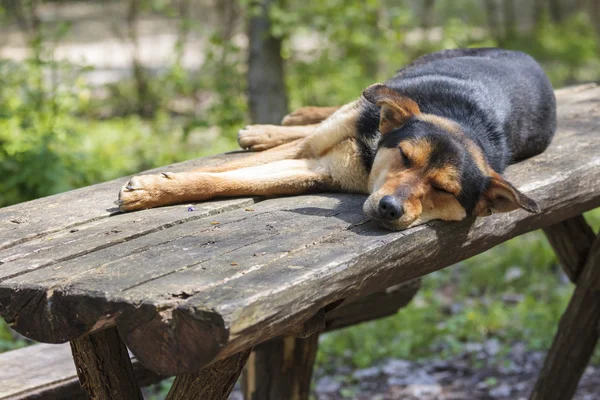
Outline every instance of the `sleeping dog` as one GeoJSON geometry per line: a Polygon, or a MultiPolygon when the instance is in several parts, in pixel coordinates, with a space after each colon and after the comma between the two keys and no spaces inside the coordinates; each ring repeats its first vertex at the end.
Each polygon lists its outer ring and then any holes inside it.
{"type": "Polygon", "coordinates": [[[312,192],[332,191],[370,194],[363,206],[364,213],[389,229],[400,230],[435,219],[458,221],[470,216],[483,216],[520,209],[535,213],[540,211],[538,204],[521,192],[500,175],[509,164],[540,153],[549,145],[556,128],[555,98],[551,84],[538,64],[526,54],[498,49],[457,49],[428,54],[400,70],[389,81],[366,88],[359,99],[341,107],[305,107],[286,117],[281,125],[253,125],[239,132],[240,146],[259,152],[216,167],[186,172],[135,176],[123,187],[119,195],[118,205],[123,212],[177,203],[207,200],[217,197],[295,195],[312,192]]]}

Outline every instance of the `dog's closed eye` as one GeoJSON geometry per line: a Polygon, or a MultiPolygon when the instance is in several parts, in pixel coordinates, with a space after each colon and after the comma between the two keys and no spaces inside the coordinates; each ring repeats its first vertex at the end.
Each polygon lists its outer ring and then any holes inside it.
{"type": "Polygon", "coordinates": [[[448,194],[454,196],[454,193],[444,188],[437,185],[432,185],[433,189],[440,193],[448,194]]]}
{"type": "Polygon", "coordinates": [[[400,147],[398,148],[403,162],[405,167],[408,168],[410,168],[412,164],[412,162],[401,148],[400,147]]]}

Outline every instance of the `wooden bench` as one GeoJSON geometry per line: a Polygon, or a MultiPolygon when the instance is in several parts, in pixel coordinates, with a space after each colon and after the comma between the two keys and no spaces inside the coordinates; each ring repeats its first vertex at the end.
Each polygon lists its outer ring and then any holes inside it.
{"type": "MultiPolygon", "coordinates": [[[[178,375],[167,399],[225,399],[250,356],[243,381],[247,399],[306,399],[319,332],[336,324],[334,314],[343,315],[338,325],[355,323],[351,305],[368,297],[380,299],[386,289],[415,279],[482,252],[518,235],[543,227],[576,288],[531,399],[569,400],[597,342],[600,313],[600,242],[580,215],[600,205],[600,89],[591,85],[558,92],[559,129],[551,147],[544,154],[510,167],[505,175],[521,189],[539,202],[543,213],[533,215],[519,211],[455,223],[436,222],[401,232],[387,232],[365,218],[361,210],[363,195],[322,195],[269,199],[232,199],[194,205],[195,212],[182,205],[120,215],[111,206],[125,178],[6,208],[0,214],[0,313],[19,333],[38,341],[55,344],[70,341],[80,380],[92,399],[132,399],[141,397],[124,342],[144,367],[163,375],[178,375]]],[[[189,162],[169,167],[174,170],[219,163],[236,154],[189,162]]],[[[382,301],[367,307],[375,316],[382,301]]]]}
{"type": "MultiPolygon", "coordinates": [[[[69,344],[38,344],[0,354],[0,400],[22,400],[29,399],[44,400],[67,399],[83,399],[88,398],[79,383],[69,344]]],[[[383,292],[364,297],[352,303],[340,307],[327,314],[323,331],[330,331],[359,323],[392,315],[409,303],[420,287],[420,280],[416,279],[405,284],[394,286],[383,292]]],[[[134,376],[140,386],[146,386],[160,381],[166,378],[147,369],[130,353],[134,376]]],[[[296,334],[304,335],[306,331],[300,331],[296,334]]]]}

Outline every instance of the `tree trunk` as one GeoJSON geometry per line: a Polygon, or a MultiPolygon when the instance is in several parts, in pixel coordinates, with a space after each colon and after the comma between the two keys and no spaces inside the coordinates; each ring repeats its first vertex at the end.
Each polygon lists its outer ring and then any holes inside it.
{"type": "Polygon", "coordinates": [[[158,100],[154,93],[150,84],[148,73],[141,60],[138,32],[138,22],[141,5],[141,0],[130,0],[128,5],[127,14],[127,26],[128,38],[133,48],[132,57],[132,69],[136,87],[137,97],[137,111],[140,116],[145,117],[152,117],[155,113],[158,106],[158,100]]]}
{"type": "Polygon", "coordinates": [[[546,11],[546,0],[534,0],[533,9],[533,28],[536,33],[540,28],[546,11]]]}
{"type": "Polygon", "coordinates": [[[501,39],[501,34],[499,28],[498,11],[497,4],[495,0],[485,0],[485,5],[488,22],[489,31],[492,37],[500,42],[501,39]]]}
{"type": "Polygon", "coordinates": [[[434,12],[435,0],[425,0],[424,2],[423,9],[421,17],[421,27],[426,30],[430,29],[433,25],[435,21],[435,14],[434,12]]]}
{"type": "Polygon", "coordinates": [[[600,0],[588,0],[588,13],[592,24],[595,28],[597,35],[597,40],[599,51],[600,49],[600,0]]]}
{"type": "Polygon", "coordinates": [[[562,22],[564,16],[563,12],[563,8],[560,2],[560,0],[549,0],[549,8],[550,16],[552,20],[554,23],[558,23],[562,22]]]}
{"type": "Polygon", "coordinates": [[[215,5],[219,20],[219,32],[222,40],[227,41],[231,40],[232,37],[239,18],[239,6],[237,0],[216,0],[215,5]]]}
{"type": "Polygon", "coordinates": [[[279,124],[284,116],[288,113],[284,76],[284,62],[281,54],[282,40],[273,36],[270,31],[271,27],[269,16],[269,9],[277,0],[261,0],[254,2],[260,13],[251,17],[249,27],[248,90],[250,114],[253,123],[270,124],[279,124]]]}
{"type": "Polygon", "coordinates": [[[515,7],[514,0],[503,0],[503,6],[504,36],[505,40],[509,40],[515,37],[517,33],[517,25],[518,25],[515,7]]]}

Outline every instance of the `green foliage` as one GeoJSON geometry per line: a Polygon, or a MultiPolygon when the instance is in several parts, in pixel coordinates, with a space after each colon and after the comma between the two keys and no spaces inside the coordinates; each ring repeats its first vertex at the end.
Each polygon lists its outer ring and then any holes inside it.
{"type": "Polygon", "coordinates": [[[3,83],[0,89],[0,172],[5,178],[0,183],[0,207],[36,198],[115,178],[152,167],[163,165],[216,151],[224,151],[232,148],[234,142],[226,137],[206,137],[209,131],[198,129],[197,125],[183,124],[171,118],[164,112],[158,112],[152,120],[145,120],[135,115],[99,120],[86,118],[85,114],[90,112],[90,91],[79,77],[79,72],[69,65],[32,59],[19,64],[7,61],[0,62],[0,79],[3,83]],[[54,74],[61,77],[60,81],[47,81],[44,76],[44,67],[51,67],[54,74]]]}
{"type": "MultiPolygon", "coordinates": [[[[403,51],[404,32],[408,29],[411,13],[409,9],[400,7],[389,7],[382,13],[380,1],[373,0],[362,2],[343,0],[328,0],[319,2],[298,3],[292,2],[287,13],[295,18],[278,17],[292,23],[286,24],[287,36],[296,35],[312,42],[312,50],[296,54],[288,47],[283,51],[288,60],[288,80],[290,99],[293,108],[308,104],[315,105],[339,105],[357,98],[364,88],[376,81],[385,79],[410,59],[403,51]]],[[[282,24],[273,26],[278,33],[284,29],[282,24]]]]}
{"type": "Polygon", "coordinates": [[[14,338],[9,329],[10,329],[1,317],[0,319],[0,353],[22,347],[26,346],[26,342],[23,340],[18,340],[14,338]]]}
{"type": "Polygon", "coordinates": [[[206,126],[220,126],[228,137],[234,138],[238,131],[247,121],[248,106],[246,99],[246,82],[244,62],[245,54],[240,47],[231,41],[226,40],[217,34],[213,34],[206,55],[206,59],[195,85],[211,93],[213,97],[206,111],[206,126]]]}
{"type": "Polygon", "coordinates": [[[551,80],[557,87],[583,80],[600,80],[597,70],[600,62],[599,45],[597,37],[592,25],[586,15],[580,13],[572,16],[560,24],[550,23],[548,17],[543,18],[536,32],[520,37],[514,38],[505,44],[508,47],[524,51],[531,55],[543,65],[551,80]]]}

